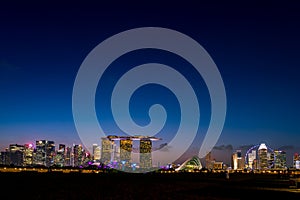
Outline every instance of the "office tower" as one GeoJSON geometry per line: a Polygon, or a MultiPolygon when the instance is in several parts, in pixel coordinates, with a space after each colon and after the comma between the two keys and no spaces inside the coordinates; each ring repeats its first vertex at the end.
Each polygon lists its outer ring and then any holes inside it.
{"type": "Polygon", "coordinates": [[[15,166],[24,166],[24,145],[12,144],[10,144],[9,147],[10,160],[10,164],[14,165],[15,166]]]}
{"type": "Polygon", "coordinates": [[[54,141],[46,141],[46,166],[49,167],[53,165],[54,165],[55,148],[55,144],[54,141]]]}
{"type": "Polygon", "coordinates": [[[257,169],[257,152],[256,150],[252,150],[252,151],[248,153],[248,159],[247,157],[248,161],[248,167],[252,169],[257,169]]]}
{"type": "Polygon", "coordinates": [[[33,163],[33,158],[34,148],[33,144],[29,143],[31,144],[25,144],[24,147],[24,165],[27,166],[31,166],[33,163]]]}
{"type": "Polygon", "coordinates": [[[273,167],[274,169],[274,160],[275,162],[274,152],[267,152],[267,161],[268,165],[267,163],[268,168],[272,168],[273,167]]]}
{"type": "Polygon", "coordinates": [[[0,152],[0,164],[3,165],[9,165],[10,164],[9,153],[8,149],[5,150],[7,151],[0,152]]]}
{"type": "Polygon", "coordinates": [[[40,140],[38,141],[36,141],[36,157],[35,161],[37,165],[42,165],[48,167],[52,166],[54,164],[55,146],[54,141],[40,140]]]}
{"type": "Polygon", "coordinates": [[[82,145],[78,144],[80,145],[75,144],[73,147],[74,161],[74,166],[77,167],[81,166],[83,164],[84,154],[83,148],[82,145]]]}
{"type": "Polygon", "coordinates": [[[285,169],[287,167],[286,162],[286,153],[285,151],[275,150],[274,153],[274,168],[277,169],[285,169]]]}
{"type": "Polygon", "coordinates": [[[66,149],[64,144],[59,144],[59,147],[56,153],[55,159],[55,163],[56,165],[61,167],[65,166],[65,151],[66,149]]]}
{"type": "Polygon", "coordinates": [[[71,160],[72,152],[72,147],[66,147],[66,148],[65,152],[66,150],[65,157],[65,166],[73,166],[73,163],[71,162],[72,158],[71,160]]]}
{"type": "Polygon", "coordinates": [[[245,165],[244,167],[244,162],[245,162],[243,157],[242,156],[241,150],[236,150],[232,155],[232,169],[236,170],[240,170],[244,169],[245,165]]]}
{"type": "Polygon", "coordinates": [[[38,165],[46,166],[46,140],[38,140],[40,141],[36,141],[36,149],[35,160],[35,164],[38,165]]]}
{"type": "Polygon", "coordinates": [[[95,144],[93,144],[93,160],[96,161],[100,161],[101,155],[101,149],[99,145],[95,144]]]}
{"type": "Polygon", "coordinates": [[[152,168],[152,140],[151,142],[150,138],[141,138],[140,141],[140,168],[145,168],[143,169],[152,168]]]}
{"type": "Polygon", "coordinates": [[[268,167],[268,161],[267,146],[263,143],[261,144],[260,145],[258,149],[258,153],[259,169],[267,169],[268,167]]]}

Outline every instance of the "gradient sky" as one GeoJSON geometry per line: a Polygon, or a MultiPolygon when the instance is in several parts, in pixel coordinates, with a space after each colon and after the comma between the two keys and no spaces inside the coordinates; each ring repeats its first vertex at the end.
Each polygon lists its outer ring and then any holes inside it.
{"type": "MultiPolygon", "coordinates": [[[[264,142],[275,148],[287,145],[300,146],[300,92],[300,63],[299,59],[300,51],[300,6],[294,1],[279,3],[263,3],[252,1],[245,3],[231,3],[227,1],[222,3],[157,3],[153,2],[143,3],[124,3],[116,5],[101,3],[86,2],[79,4],[74,2],[66,3],[55,3],[54,1],[33,3],[28,1],[20,3],[0,3],[0,143],[1,151],[11,143],[22,144],[40,139],[53,140],[57,143],[81,143],[74,125],[72,113],[72,91],[75,78],[80,65],[91,50],[101,42],[110,36],[129,29],[149,26],[170,28],[181,32],[193,38],[203,46],[214,60],[223,78],[227,96],[227,115],[223,131],[216,145],[231,144],[235,147],[264,142]]],[[[169,65],[180,70],[180,66],[186,66],[183,61],[166,52],[146,50],[131,53],[115,62],[115,70],[110,71],[107,76],[107,87],[97,89],[96,102],[97,111],[104,109],[105,116],[100,122],[108,133],[118,132],[107,108],[109,101],[98,97],[98,92],[102,90],[109,92],[113,82],[120,72],[118,66],[132,66],[146,62],[155,61],[169,65]]],[[[172,114],[167,123],[167,127],[161,135],[167,142],[178,125],[178,105],[169,91],[155,85],[151,85],[137,91],[131,104],[132,114],[137,123],[144,125],[148,123],[147,110],[151,104],[159,102],[165,105],[172,114]]],[[[209,97],[204,84],[202,88],[193,88],[199,92],[201,115],[200,129],[206,129],[209,122],[209,97]]],[[[183,68],[182,73],[191,78],[194,73],[183,68]]],[[[196,152],[199,146],[195,141],[189,151],[196,152]]],[[[195,140],[203,138],[200,133],[195,140]]]]}

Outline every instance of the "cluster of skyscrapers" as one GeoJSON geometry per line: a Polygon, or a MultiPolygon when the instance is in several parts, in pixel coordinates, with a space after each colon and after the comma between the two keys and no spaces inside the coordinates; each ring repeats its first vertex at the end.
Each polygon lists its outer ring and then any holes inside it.
{"type": "MultiPolygon", "coordinates": [[[[242,170],[246,169],[251,170],[256,170],[279,169],[287,169],[287,156],[285,151],[279,150],[274,150],[266,145],[265,143],[260,143],[262,144],[252,146],[251,148],[247,150],[243,157],[241,150],[236,150],[232,153],[231,158],[231,165],[230,167],[234,170],[242,170]]],[[[214,169],[223,169],[223,162],[217,162],[211,159],[210,152],[206,158],[206,167],[214,169]]],[[[293,168],[300,169],[300,156],[297,154],[295,154],[293,160],[293,168]]]]}
{"type": "Polygon", "coordinates": [[[44,166],[48,167],[53,166],[57,166],[61,167],[66,166],[72,166],[77,167],[81,166],[87,162],[90,158],[90,154],[84,149],[82,145],[78,144],[74,144],[72,147],[67,147],[63,144],[59,144],[57,150],[54,141],[42,140],[37,140],[35,146],[32,144],[18,145],[20,144],[10,144],[8,148],[4,152],[0,152],[0,164],[4,165],[23,166],[44,166]]]}
{"type": "MultiPolygon", "coordinates": [[[[37,140],[35,145],[31,144],[20,145],[18,144],[10,144],[8,148],[4,151],[0,152],[0,165],[23,166],[42,166],[49,167],[54,166],[63,167],[67,166],[76,167],[85,166],[93,164],[96,165],[100,164],[106,166],[117,169],[125,170],[131,170],[136,168],[149,170],[153,167],[152,158],[152,153],[153,149],[152,145],[153,141],[161,140],[159,138],[143,136],[119,136],[111,135],[106,137],[101,138],[101,145],[93,144],[92,150],[92,154],[85,150],[81,144],[75,144],[68,146],[61,144],[55,145],[54,141],[42,140],[37,140]]],[[[287,169],[286,152],[279,150],[273,150],[264,143],[249,148],[243,155],[242,150],[235,150],[231,156],[231,163],[226,166],[223,162],[212,159],[210,151],[205,158],[206,163],[205,167],[209,169],[224,169],[231,168],[234,170],[245,170],[243,169],[254,170],[281,169],[287,169]]],[[[200,159],[194,156],[191,161],[187,160],[188,165],[193,165],[192,168],[202,166],[200,159]]],[[[295,153],[293,157],[293,168],[300,169],[300,155],[295,153]]]]}
{"type": "Polygon", "coordinates": [[[95,150],[93,153],[96,162],[98,157],[100,162],[106,165],[110,166],[114,168],[122,168],[123,170],[126,168],[131,169],[129,168],[137,167],[143,169],[148,169],[152,168],[152,142],[159,140],[159,138],[144,136],[116,136],[112,135],[102,138],[101,143],[101,147],[94,145],[93,149],[95,150]],[[138,155],[139,160],[133,161],[133,154],[138,155]],[[101,151],[97,150],[101,148],[101,151]]]}
{"type": "Polygon", "coordinates": [[[92,155],[79,144],[73,144],[73,146],[67,146],[64,144],[55,145],[54,141],[42,140],[36,141],[35,145],[31,144],[19,145],[21,144],[10,144],[6,150],[0,153],[0,164],[4,165],[21,166],[44,166],[48,167],[55,166],[62,167],[67,166],[78,167],[93,164],[100,164],[114,168],[122,169],[136,167],[144,169],[152,168],[152,142],[160,139],[154,137],[140,136],[115,136],[111,135],[101,139],[101,145],[94,144],[93,146],[92,155]],[[134,162],[132,157],[134,153],[139,156],[138,162],[134,162]],[[138,143],[135,147],[136,141],[138,143]]]}

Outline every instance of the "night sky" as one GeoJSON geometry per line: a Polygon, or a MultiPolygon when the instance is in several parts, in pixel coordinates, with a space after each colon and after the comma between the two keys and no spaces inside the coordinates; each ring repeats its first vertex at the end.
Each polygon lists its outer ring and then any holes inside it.
{"type": "MultiPolygon", "coordinates": [[[[41,139],[53,140],[57,143],[64,143],[70,145],[74,143],[81,143],[74,124],[72,112],[72,93],[75,77],[83,61],[92,49],[104,40],[113,35],[126,30],[141,27],[162,27],[172,29],[188,35],[204,47],[217,65],[224,82],[227,98],[227,113],[223,131],[216,145],[230,144],[236,147],[264,142],[274,148],[290,145],[300,147],[300,92],[300,63],[299,59],[300,51],[300,5],[294,1],[278,3],[272,2],[262,4],[258,1],[250,1],[246,3],[231,3],[227,1],[220,3],[189,3],[185,1],[180,4],[173,2],[167,3],[143,2],[106,4],[84,1],[80,4],[75,2],[63,3],[55,3],[55,1],[33,3],[29,1],[18,3],[0,3],[0,147],[2,151],[12,143],[22,144],[41,139]]],[[[201,77],[195,77],[185,61],[168,52],[148,49],[129,53],[116,60],[104,78],[105,87],[98,87],[96,97],[96,109],[101,115],[99,122],[108,134],[122,133],[115,125],[109,110],[109,99],[101,97],[100,92],[109,93],[119,75],[134,66],[149,62],[158,62],[176,68],[193,82],[201,80],[201,77]]],[[[133,119],[140,125],[145,125],[150,122],[147,113],[150,105],[160,102],[171,113],[167,120],[166,127],[159,135],[167,143],[178,126],[179,116],[178,103],[170,91],[157,85],[148,85],[136,91],[130,104],[133,119]]],[[[208,127],[210,116],[210,102],[205,83],[199,83],[200,87],[194,88],[198,95],[201,113],[200,128],[203,132],[208,127]]],[[[199,142],[203,137],[200,131],[188,152],[196,152],[199,148],[199,142]]]]}

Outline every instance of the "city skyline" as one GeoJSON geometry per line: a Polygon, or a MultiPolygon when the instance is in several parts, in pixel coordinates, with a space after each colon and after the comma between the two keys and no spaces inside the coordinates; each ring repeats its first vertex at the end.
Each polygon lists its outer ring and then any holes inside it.
{"type": "MultiPolygon", "coordinates": [[[[142,136],[126,136],[108,135],[107,137],[101,138],[101,142],[92,144],[92,151],[90,151],[81,144],[75,144],[69,145],[65,143],[56,143],[55,141],[46,139],[40,140],[36,140],[31,143],[11,143],[4,149],[0,149],[0,155],[4,156],[6,152],[17,151],[23,151],[27,149],[32,149],[33,152],[38,151],[40,145],[44,146],[49,143],[50,147],[54,153],[52,156],[54,161],[62,152],[64,157],[68,150],[70,155],[69,163],[74,163],[65,166],[78,166],[71,157],[75,154],[75,149],[79,148],[82,156],[87,156],[89,162],[96,163],[101,163],[110,167],[118,169],[122,171],[131,171],[122,169],[116,168],[116,163],[121,163],[124,165],[130,165],[134,163],[137,167],[144,166],[148,166],[143,169],[150,169],[150,165],[158,167],[159,163],[161,163],[160,167],[166,167],[171,164],[160,159],[159,161],[153,156],[152,152],[158,151],[165,146],[154,147],[152,142],[161,140],[161,138],[142,136]],[[137,141],[141,142],[138,144],[135,142],[137,141]],[[146,141],[153,141],[149,143],[146,141]],[[97,151],[96,148],[100,148],[97,151]]],[[[239,170],[246,168],[245,165],[254,169],[254,165],[253,161],[259,156],[260,149],[265,149],[270,163],[263,168],[268,169],[272,169],[276,164],[275,157],[283,153],[284,155],[284,165],[288,168],[295,168],[295,165],[300,166],[300,160],[298,155],[300,154],[300,148],[298,149],[287,146],[280,148],[272,148],[266,143],[263,142],[254,144],[236,147],[232,147],[231,145],[225,145],[215,146],[205,157],[200,158],[195,154],[183,159],[179,159],[171,163],[174,165],[180,164],[182,166],[191,159],[197,158],[202,166],[207,168],[211,164],[208,164],[207,158],[217,164],[214,165],[223,165],[222,169],[226,169],[228,167],[240,166],[239,170]],[[242,159],[234,164],[233,156],[242,159]],[[295,155],[297,161],[297,165],[295,162],[295,155]]],[[[27,156],[24,153],[24,164],[27,156]]],[[[40,165],[50,166],[50,164],[44,164],[39,164],[40,165]]],[[[80,165],[84,165],[87,163],[83,163],[80,165]]],[[[282,164],[276,163],[280,166],[282,164]]]]}
{"type": "MultiPolygon", "coordinates": [[[[142,4],[116,6],[108,4],[76,4],[35,3],[30,2],[20,2],[18,7],[8,2],[0,4],[0,24],[3,30],[0,34],[0,89],[2,94],[0,101],[0,149],[5,149],[7,144],[18,143],[24,144],[34,142],[36,138],[53,140],[59,143],[80,144],[81,142],[74,124],[72,112],[72,93],[74,81],[79,68],[87,54],[102,41],[115,34],[132,28],[153,26],[170,28],[188,35],[200,43],[207,51],[216,63],[224,82],[227,98],[227,112],[223,131],[215,147],[228,144],[236,147],[264,142],[275,148],[289,146],[298,150],[300,138],[299,114],[300,110],[299,55],[300,16],[297,3],[262,3],[255,2],[244,5],[237,3],[224,2],[212,3],[194,3],[183,5],[164,3],[157,5],[140,5],[142,4]]],[[[184,59],[179,58],[168,52],[148,50],[132,52],[114,62],[101,83],[105,83],[105,87],[98,86],[96,97],[96,109],[99,121],[108,135],[115,134],[120,135],[124,134],[116,125],[110,110],[110,100],[106,97],[100,96],[100,91],[108,95],[118,78],[133,66],[148,62],[161,63],[171,66],[184,74],[192,84],[202,82],[194,88],[199,98],[201,115],[198,133],[195,140],[183,157],[197,154],[210,120],[210,98],[200,75],[196,76],[184,59]]],[[[156,85],[147,85],[134,92],[130,106],[133,118],[137,124],[145,125],[149,123],[148,108],[157,103],[164,105],[169,114],[163,131],[155,135],[164,139],[161,143],[169,143],[177,129],[180,118],[178,103],[172,92],[156,85]]]]}

